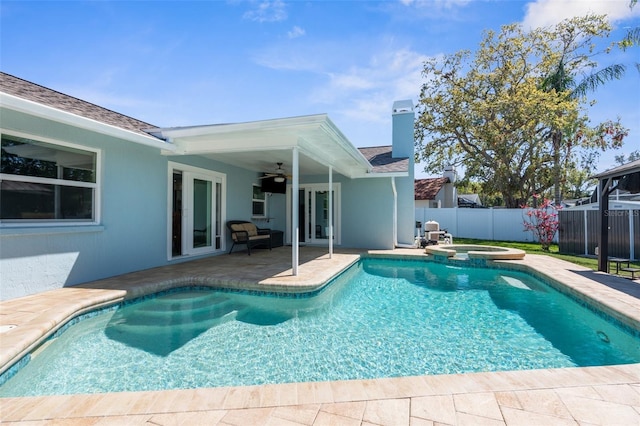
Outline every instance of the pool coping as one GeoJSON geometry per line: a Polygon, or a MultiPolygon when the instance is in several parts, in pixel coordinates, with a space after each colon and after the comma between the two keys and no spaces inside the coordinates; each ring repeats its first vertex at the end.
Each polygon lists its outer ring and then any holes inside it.
{"type": "MultiPolygon", "coordinates": [[[[192,401],[201,394],[209,394],[207,408],[224,410],[228,409],[266,407],[304,403],[307,397],[287,401],[283,394],[286,390],[306,388],[313,396],[308,397],[319,403],[347,401],[343,398],[321,398],[322,389],[347,386],[361,391],[349,393],[349,401],[370,398],[380,390],[380,398],[401,398],[433,395],[434,383],[485,383],[485,387],[463,386],[459,392],[503,389],[499,386],[507,377],[521,384],[513,385],[508,389],[532,388],[527,380],[537,383],[542,388],[587,382],[612,385],[623,383],[636,385],[640,383],[640,363],[617,366],[466,374],[445,376],[420,376],[416,378],[399,378],[308,383],[221,388],[85,395],[66,395],[49,397],[1,398],[3,402],[25,406],[35,403],[49,405],[51,400],[60,402],[58,413],[69,414],[62,406],[79,415],[79,411],[70,409],[72,405],[84,401],[113,401],[125,398],[141,399],[139,406],[141,411],[158,413],[164,411],[159,407],[143,403],[148,399],[156,399],[159,394],[192,401]],[[265,395],[266,389],[275,392],[282,400],[276,404],[265,395]],[[548,372],[553,372],[553,377],[573,378],[572,381],[554,379],[547,383],[543,378],[548,372]],[[412,383],[410,391],[405,389],[403,383],[412,383]],[[431,392],[424,393],[424,383],[431,392]],[[381,391],[393,387],[394,392],[381,391]]],[[[56,290],[46,294],[48,301],[53,301],[55,316],[51,309],[17,328],[0,333],[0,361],[6,370],[7,350],[13,349],[13,360],[30,351],[71,318],[101,306],[106,306],[143,295],[157,292],[159,287],[148,283],[125,289],[101,288],[107,279],[87,285],[56,290]],[[20,339],[6,338],[20,334],[20,339]]],[[[524,272],[533,267],[534,274],[539,274],[547,280],[560,283],[576,295],[582,295],[608,312],[619,312],[634,324],[640,324],[640,292],[634,293],[634,286],[640,290],[638,284],[625,279],[598,273],[571,263],[545,256],[527,255],[526,259],[513,261],[490,261],[492,266],[503,267],[507,264],[524,272]]],[[[397,257],[407,259],[428,259],[423,250],[408,250],[367,251],[365,255],[371,257],[397,257]]],[[[313,283],[313,278],[293,291],[325,285],[332,279],[325,276],[313,283]]],[[[286,280],[275,280],[259,285],[261,289],[287,287],[286,280]]],[[[38,418],[33,410],[23,413],[14,410],[11,419],[38,418]]],[[[103,404],[89,404],[93,407],[81,415],[100,415],[103,404]]],[[[352,252],[342,261],[346,266],[340,272],[361,257],[352,252]]],[[[23,298],[26,305],[36,303],[42,294],[23,298]]],[[[163,281],[161,287],[175,286],[179,279],[173,278],[163,281]]],[[[126,414],[109,404],[109,412],[126,414]]],[[[7,303],[1,302],[0,310],[5,318],[4,307],[7,303]]],[[[7,413],[3,410],[2,417],[4,421],[7,413]]],[[[455,386],[447,392],[454,392],[455,386]]],[[[332,277],[337,275],[326,272],[332,277]]]]}
{"type": "Polygon", "coordinates": [[[519,260],[524,258],[526,253],[522,250],[504,247],[482,245],[460,244],[450,244],[448,245],[435,245],[425,247],[425,253],[436,256],[454,257],[457,253],[457,249],[465,248],[463,249],[475,248],[472,250],[468,250],[467,252],[469,259],[502,260],[519,260]]]}

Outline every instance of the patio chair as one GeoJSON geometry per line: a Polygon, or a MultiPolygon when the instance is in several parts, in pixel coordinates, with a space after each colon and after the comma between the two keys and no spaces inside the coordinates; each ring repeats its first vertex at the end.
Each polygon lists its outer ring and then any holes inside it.
{"type": "Polygon", "coordinates": [[[230,231],[233,242],[232,246],[229,252],[231,254],[236,244],[246,244],[248,255],[251,255],[251,247],[264,246],[268,246],[269,250],[272,250],[271,230],[267,228],[259,228],[251,222],[234,220],[234,221],[227,221],[227,227],[230,231]]]}

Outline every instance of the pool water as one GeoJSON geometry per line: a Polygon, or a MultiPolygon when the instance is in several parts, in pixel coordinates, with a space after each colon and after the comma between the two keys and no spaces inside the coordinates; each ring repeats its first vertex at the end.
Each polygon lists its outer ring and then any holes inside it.
{"type": "Polygon", "coordinates": [[[202,289],[173,292],[106,312],[77,323],[33,354],[30,362],[0,388],[0,396],[19,396],[152,390],[370,378],[473,372],[619,364],[640,362],[640,340],[529,275],[511,271],[480,268],[466,268],[444,264],[365,258],[316,295],[302,298],[262,296],[202,289]]]}

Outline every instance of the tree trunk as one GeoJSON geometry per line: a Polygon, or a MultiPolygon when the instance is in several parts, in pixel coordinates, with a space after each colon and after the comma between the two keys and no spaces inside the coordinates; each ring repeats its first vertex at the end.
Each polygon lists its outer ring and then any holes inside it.
{"type": "Polygon", "coordinates": [[[553,162],[554,160],[553,169],[554,191],[554,201],[556,206],[559,206],[562,201],[561,184],[561,175],[562,175],[560,163],[560,151],[562,142],[563,134],[561,130],[554,131],[552,136],[553,148],[553,162]]]}

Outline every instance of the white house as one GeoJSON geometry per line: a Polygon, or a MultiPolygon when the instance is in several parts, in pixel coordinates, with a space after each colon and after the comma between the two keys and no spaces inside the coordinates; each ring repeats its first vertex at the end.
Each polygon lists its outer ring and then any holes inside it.
{"type": "Polygon", "coordinates": [[[5,73],[0,73],[0,128],[2,143],[0,178],[0,242],[1,300],[8,299],[130,272],[228,252],[231,244],[225,223],[230,220],[250,220],[260,226],[282,231],[285,241],[292,244],[292,269],[296,274],[298,243],[317,245],[361,248],[386,249],[413,242],[414,222],[414,109],[411,101],[394,102],[392,112],[393,131],[391,145],[357,149],[325,114],[238,123],[169,128],[149,124],[5,73]],[[284,191],[261,192],[265,175],[278,169],[288,176],[284,191]]]}
{"type": "Polygon", "coordinates": [[[451,166],[446,166],[442,177],[434,178],[416,179],[414,185],[415,208],[450,208],[457,207],[457,199],[458,197],[455,186],[456,178],[456,170],[451,166]]]}

